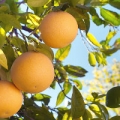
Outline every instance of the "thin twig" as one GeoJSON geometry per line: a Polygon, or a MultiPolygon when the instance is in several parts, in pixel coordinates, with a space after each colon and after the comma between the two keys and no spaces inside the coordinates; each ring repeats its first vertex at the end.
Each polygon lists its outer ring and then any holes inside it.
{"type": "MultiPolygon", "coordinates": [[[[25,26],[22,26],[22,30],[24,30],[30,33],[34,31],[34,30],[29,28],[25,26]]],[[[40,39],[40,37],[35,33],[32,34],[38,39],[40,39]]]]}
{"type": "Polygon", "coordinates": [[[22,36],[25,41],[25,45],[27,52],[28,50],[28,46],[27,42],[26,37],[22,32],[23,31],[19,30],[22,36]]]}
{"type": "Polygon", "coordinates": [[[61,90],[67,99],[68,98],[70,101],[71,99],[71,98],[67,96],[62,88],[61,84],[58,82],[58,84],[61,89],[61,90]]]}

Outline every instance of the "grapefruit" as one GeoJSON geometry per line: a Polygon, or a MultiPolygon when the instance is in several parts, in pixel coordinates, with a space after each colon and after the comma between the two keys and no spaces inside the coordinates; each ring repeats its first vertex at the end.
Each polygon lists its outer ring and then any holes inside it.
{"type": "Polygon", "coordinates": [[[13,115],[18,112],[22,105],[23,99],[23,97],[21,91],[17,88],[16,87],[14,84],[8,81],[2,80],[0,80],[0,118],[7,118],[13,115]]]}
{"type": "Polygon", "coordinates": [[[75,18],[70,14],[66,12],[62,11],[58,11],[56,12],[51,12],[43,18],[42,23],[41,21],[40,27],[41,37],[45,44],[49,46],[49,47],[56,48],[62,48],[70,44],[75,38],[77,34],[78,30],[78,25],[75,18]]]}
{"type": "Polygon", "coordinates": [[[52,82],[54,78],[54,69],[53,65],[51,61],[47,56],[42,53],[36,52],[26,52],[21,55],[14,61],[12,66],[11,69],[11,78],[13,82],[16,86],[16,87],[22,91],[30,93],[36,93],[41,92],[48,88],[52,82]]]}

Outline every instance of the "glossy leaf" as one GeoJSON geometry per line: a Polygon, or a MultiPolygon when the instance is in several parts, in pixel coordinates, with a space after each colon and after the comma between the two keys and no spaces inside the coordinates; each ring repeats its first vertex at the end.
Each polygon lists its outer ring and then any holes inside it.
{"type": "Polygon", "coordinates": [[[81,84],[80,80],[73,80],[74,83],[79,90],[83,89],[82,88],[82,82],[81,84]]]}
{"type": "Polygon", "coordinates": [[[120,116],[115,116],[109,119],[110,120],[120,120],[120,116]]]}
{"type": "Polygon", "coordinates": [[[63,66],[57,65],[55,65],[55,67],[58,71],[60,75],[59,77],[64,81],[68,79],[67,73],[63,66]]]}
{"type": "Polygon", "coordinates": [[[90,13],[92,17],[92,21],[97,25],[99,26],[100,25],[104,23],[102,19],[101,19],[96,11],[96,9],[92,7],[90,7],[90,9],[89,13],[90,13]]]}
{"type": "Polygon", "coordinates": [[[109,4],[114,7],[120,9],[120,1],[118,0],[109,0],[109,4]]]}
{"type": "Polygon", "coordinates": [[[15,16],[8,14],[0,13],[0,21],[7,25],[11,25],[12,28],[12,26],[16,28],[21,29],[21,26],[18,20],[17,21],[17,17],[16,19],[15,16]]]}
{"type": "Polygon", "coordinates": [[[78,5],[79,9],[78,8],[70,7],[66,10],[67,12],[73,15],[76,20],[78,24],[79,29],[88,31],[89,27],[89,22],[90,22],[88,18],[89,18],[88,14],[86,13],[88,12],[82,9],[81,9],[78,5]],[[85,24],[86,22],[87,24],[88,25],[85,24]],[[87,21],[84,21],[85,20],[87,21]]]}
{"type": "Polygon", "coordinates": [[[117,86],[112,88],[107,92],[106,99],[106,106],[112,108],[116,108],[120,107],[120,86],[117,86]]]}
{"type": "Polygon", "coordinates": [[[65,95],[62,90],[61,93],[60,91],[57,97],[56,106],[60,105],[63,101],[65,99],[65,95]]]}
{"type": "Polygon", "coordinates": [[[91,120],[92,119],[92,115],[90,111],[86,109],[85,110],[83,117],[82,115],[83,120],[91,120]]]}
{"type": "Polygon", "coordinates": [[[68,55],[70,51],[71,47],[71,45],[69,45],[63,48],[59,49],[58,50],[55,55],[55,59],[60,60],[58,61],[63,61],[68,55]]]}
{"type": "Polygon", "coordinates": [[[13,43],[14,47],[19,48],[20,51],[22,52],[26,52],[26,50],[25,41],[17,37],[13,37],[9,38],[12,45],[13,43]]]}
{"type": "Polygon", "coordinates": [[[115,31],[110,31],[106,37],[106,44],[108,44],[112,38],[116,35],[117,32],[115,31]]]}
{"type": "Polygon", "coordinates": [[[16,3],[15,0],[5,0],[6,2],[4,3],[7,3],[9,7],[11,13],[17,13],[18,12],[18,8],[16,3]]]}
{"type": "Polygon", "coordinates": [[[15,59],[15,56],[13,48],[11,46],[7,45],[8,46],[4,46],[4,48],[2,48],[3,51],[7,59],[8,69],[8,71],[11,67],[15,59]]]}
{"type": "Polygon", "coordinates": [[[80,0],[70,0],[70,3],[73,5],[71,6],[76,6],[80,0]]]}
{"type": "Polygon", "coordinates": [[[5,13],[10,12],[10,9],[8,4],[0,4],[0,12],[7,12],[5,13]]]}
{"type": "MultiPolygon", "coordinates": [[[[38,28],[40,24],[40,17],[34,14],[28,13],[27,14],[25,18],[29,28],[34,29],[38,28]]],[[[35,31],[38,32],[40,30],[36,31],[38,30],[35,31]]]]}
{"type": "Polygon", "coordinates": [[[96,62],[95,54],[93,52],[89,52],[88,55],[88,61],[90,65],[94,67],[95,65],[96,67],[97,60],[96,62]]]}
{"type": "Polygon", "coordinates": [[[58,112],[57,120],[62,120],[64,116],[64,114],[70,112],[70,110],[66,107],[59,107],[57,108],[58,112]]]}
{"type": "Polygon", "coordinates": [[[44,5],[49,1],[47,0],[33,0],[35,1],[31,0],[27,0],[27,4],[32,7],[40,7],[44,5]]]}
{"type": "Polygon", "coordinates": [[[107,108],[103,105],[99,103],[96,103],[96,104],[99,108],[104,119],[107,120],[109,119],[109,114],[107,108]]]}
{"type": "Polygon", "coordinates": [[[47,106],[49,102],[51,97],[45,94],[44,94],[36,93],[38,94],[34,94],[34,96],[32,98],[36,101],[43,101],[47,106]]]}
{"type": "Polygon", "coordinates": [[[93,120],[103,120],[100,118],[92,118],[94,119],[90,119],[93,120]]]}
{"type": "Polygon", "coordinates": [[[120,38],[116,39],[116,41],[114,43],[114,47],[118,49],[120,49],[120,38]]]}
{"type": "Polygon", "coordinates": [[[49,57],[51,61],[52,60],[54,59],[54,54],[52,49],[45,44],[41,43],[37,44],[36,43],[36,48],[34,50],[38,52],[40,52],[46,55],[47,57],[48,55],[48,59],[49,57]]]}
{"type": "Polygon", "coordinates": [[[0,27],[0,49],[6,42],[6,33],[4,29],[0,27]]]}
{"type": "Polygon", "coordinates": [[[87,33],[87,37],[90,42],[94,45],[98,47],[101,47],[101,45],[98,41],[94,36],[93,34],[89,33],[87,33]]]}
{"type": "Polygon", "coordinates": [[[3,51],[0,49],[0,66],[1,64],[4,68],[8,69],[7,60],[5,55],[3,51]]]}
{"type": "Polygon", "coordinates": [[[73,92],[72,97],[71,106],[72,118],[75,119],[80,118],[82,115],[83,117],[83,115],[85,111],[85,107],[83,98],[79,90],[74,86],[73,88],[73,92]]]}
{"type": "Polygon", "coordinates": [[[94,52],[96,60],[100,66],[100,64],[103,64],[103,58],[104,60],[102,53],[98,52],[94,52]]]}
{"type": "Polygon", "coordinates": [[[50,86],[53,90],[54,89],[56,88],[56,81],[54,80],[50,86]]]}
{"type": "Polygon", "coordinates": [[[109,56],[118,51],[118,48],[113,48],[109,49],[101,49],[101,53],[102,52],[107,56],[109,56]]]}
{"type": "Polygon", "coordinates": [[[63,85],[64,93],[67,94],[69,93],[72,87],[71,83],[69,81],[65,81],[63,85]]]}
{"type": "Polygon", "coordinates": [[[89,107],[92,112],[95,113],[96,116],[101,118],[102,116],[102,114],[98,106],[94,104],[91,104],[89,107]]]}
{"type": "Polygon", "coordinates": [[[62,120],[72,120],[71,111],[69,110],[66,112],[65,113],[63,116],[62,120]]]}
{"type": "Polygon", "coordinates": [[[102,8],[101,7],[100,12],[101,16],[109,23],[115,26],[116,26],[120,25],[120,15],[115,12],[102,8]]]}
{"type": "Polygon", "coordinates": [[[79,66],[68,65],[64,66],[64,67],[66,71],[67,72],[71,75],[77,77],[81,77],[85,76],[85,75],[87,72],[85,69],[79,66]]]}

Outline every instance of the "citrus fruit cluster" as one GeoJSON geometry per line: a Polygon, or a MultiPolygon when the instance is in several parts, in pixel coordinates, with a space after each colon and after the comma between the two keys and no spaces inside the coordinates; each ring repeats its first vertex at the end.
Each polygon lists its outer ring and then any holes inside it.
{"type": "MultiPolygon", "coordinates": [[[[32,93],[36,93],[41,92],[48,88],[52,82],[54,78],[54,67],[51,60],[44,54],[39,52],[36,52],[30,51],[24,53],[17,58],[16,59],[13,63],[10,71],[10,75],[12,82],[7,81],[3,80],[0,80],[0,103],[1,101],[0,108],[0,118],[5,118],[9,117],[18,112],[22,105],[23,101],[22,91],[23,92],[32,93]]],[[[66,12],[61,11],[57,12],[50,12],[43,20],[40,25],[41,36],[46,45],[50,47],[57,48],[62,48],[70,44],[75,38],[77,34],[78,28],[77,22],[76,21],[74,17],[68,13],[66,12]]]]}
{"type": "Polygon", "coordinates": [[[0,118],[5,118],[9,117],[18,112],[22,105],[23,99],[22,92],[32,93],[36,93],[41,92],[48,88],[52,82],[54,78],[54,68],[52,62],[47,56],[42,53],[38,52],[34,52],[30,51],[32,52],[26,52],[19,56],[13,63],[13,64],[11,68],[10,74],[12,81],[12,82],[7,81],[3,80],[0,80],[0,103],[1,101],[0,108],[0,118]]]}
{"type": "Polygon", "coordinates": [[[40,27],[41,37],[45,44],[49,46],[49,47],[56,48],[62,48],[70,44],[75,38],[77,34],[78,30],[78,25],[75,18],[70,14],[64,11],[59,11],[55,12],[51,12],[43,18],[42,23],[41,21],[40,27]]]}

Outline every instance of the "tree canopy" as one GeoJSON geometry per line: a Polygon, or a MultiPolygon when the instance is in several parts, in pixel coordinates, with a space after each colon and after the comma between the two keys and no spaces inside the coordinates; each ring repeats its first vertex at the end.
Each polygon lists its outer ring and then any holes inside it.
{"type": "MultiPolygon", "coordinates": [[[[54,49],[48,46],[42,41],[41,34],[39,27],[44,17],[52,11],[65,11],[69,13],[76,19],[78,26],[80,35],[83,42],[88,51],[88,63],[93,67],[97,66],[99,67],[107,65],[107,57],[111,57],[110,56],[120,50],[120,38],[114,39],[114,35],[119,34],[120,17],[119,13],[110,9],[107,9],[106,5],[110,5],[120,11],[120,0],[20,0],[0,0],[0,67],[0,78],[6,80],[11,81],[10,72],[11,67],[15,59],[23,53],[29,51],[34,51],[41,52],[48,56],[52,60],[54,65],[55,75],[54,80],[49,88],[56,90],[56,85],[61,90],[57,96],[57,97],[54,109],[49,104],[53,94],[48,95],[42,93],[30,94],[23,92],[24,99],[23,104],[20,110],[14,115],[8,118],[0,120],[116,120],[120,119],[120,116],[111,117],[108,111],[109,108],[120,108],[120,88],[119,84],[120,76],[120,70],[115,68],[119,66],[113,66],[112,70],[113,74],[109,73],[110,72],[104,70],[102,73],[98,73],[97,79],[100,83],[105,82],[101,79],[107,74],[107,76],[104,80],[106,81],[106,85],[112,85],[113,88],[109,87],[105,92],[100,92],[100,94],[96,92],[91,93],[93,99],[86,101],[82,92],[82,83],[78,78],[84,77],[89,71],[81,66],[77,66],[69,64],[64,65],[63,62],[67,56],[68,56],[72,46],[71,45],[72,43],[67,46],[63,48],[57,49],[54,55],[54,49]],[[98,41],[93,34],[89,32],[91,25],[91,20],[98,28],[103,25],[105,29],[105,27],[109,26],[109,32],[104,40],[98,41]],[[68,103],[67,107],[60,106],[66,97],[68,99],[68,103]],[[68,94],[70,91],[73,93],[70,97],[68,94]],[[97,9],[99,9],[99,14],[97,10],[97,9]],[[113,44],[111,46],[111,40],[113,44]],[[104,98],[104,101],[100,101],[104,98]]],[[[103,90],[104,83],[100,85],[103,88],[99,88],[98,81],[97,83],[98,87],[94,89],[103,90]]],[[[90,84],[91,89],[94,86],[90,84]]]]}

